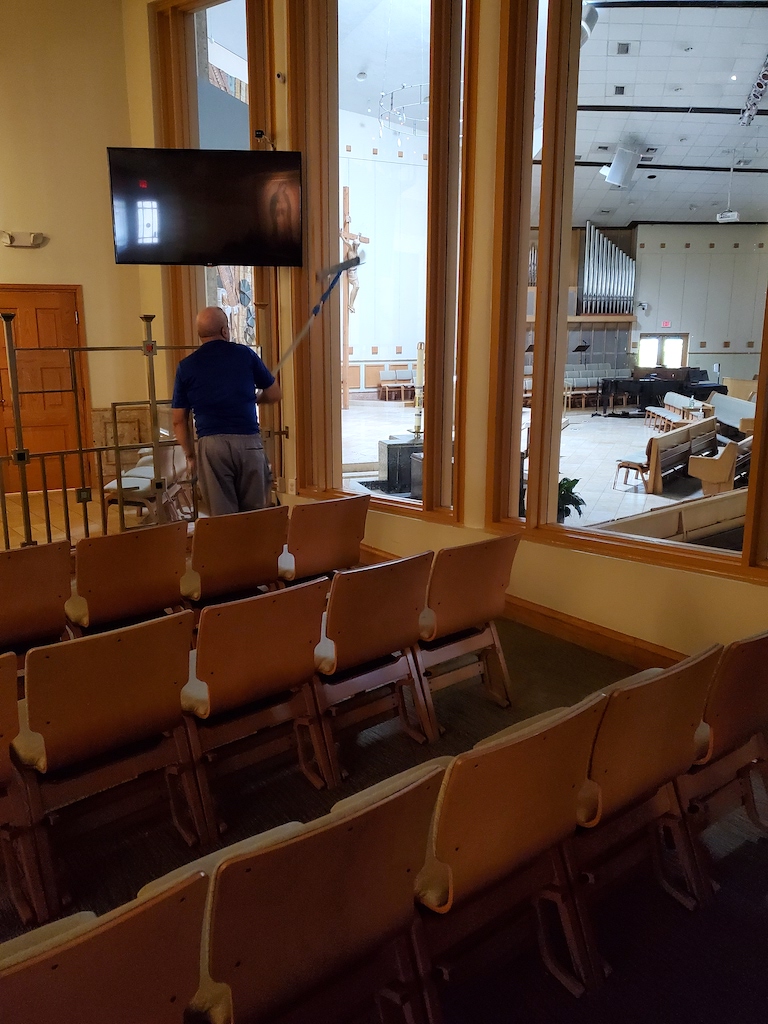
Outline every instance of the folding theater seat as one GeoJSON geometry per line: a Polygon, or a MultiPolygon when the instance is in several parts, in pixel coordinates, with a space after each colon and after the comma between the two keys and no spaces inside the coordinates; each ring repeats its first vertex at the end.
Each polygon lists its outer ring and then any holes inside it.
{"type": "Polygon", "coordinates": [[[440,550],[435,556],[430,574],[425,608],[420,617],[420,639],[417,649],[417,660],[422,674],[432,693],[446,686],[480,673],[488,696],[502,707],[508,706],[512,698],[512,688],[504,656],[493,620],[503,615],[513,560],[519,543],[519,537],[500,537],[491,540],[440,550]],[[469,653],[480,659],[456,668],[447,663],[469,653]]]}
{"type": "Polygon", "coordinates": [[[200,617],[197,648],[190,656],[191,678],[180,694],[211,840],[218,837],[217,821],[211,789],[211,777],[225,769],[229,760],[238,767],[295,747],[302,769],[312,783],[319,787],[334,781],[313,696],[314,649],[319,640],[329,584],[327,578],[272,593],[205,608],[200,617]]]}
{"type": "Polygon", "coordinates": [[[186,550],[187,524],[182,521],[158,526],[147,527],[118,534],[82,539],[77,543],[75,591],[65,606],[69,621],[83,629],[104,628],[127,621],[162,615],[166,609],[179,609],[181,602],[180,584],[186,568],[186,550]]]}
{"type": "Polygon", "coordinates": [[[147,898],[140,898],[99,918],[87,911],[42,927],[15,940],[0,945],[0,1003],[4,1020],[18,1024],[49,1024],[53,1021],[101,1024],[124,1022],[132,1024],[180,1024],[198,983],[200,936],[209,880],[200,872],[147,898]]]}
{"type": "MultiPolygon", "coordinates": [[[[26,793],[30,817],[25,834],[33,835],[38,851],[47,913],[54,917],[60,911],[61,895],[48,829],[50,818],[57,812],[70,814],[70,806],[151,773],[163,773],[168,783],[174,820],[189,843],[205,835],[205,826],[183,722],[180,693],[188,677],[188,660],[194,616],[189,611],[29,652],[26,661],[26,699],[20,705],[21,730],[12,745],[26,793]],[[179,802],[173,782],[179,779],[185,800],[179,802]]],[[[99,815],[109,819],[119,814],[119,793],[101,803],[99,815]]]]}
{"type": "Polygon", "coordinates": [[[289,581],[305,579],[357,566],[360,560],[360,546],[363,540],[370,495],[362,495],[296,505],[292,508],[289,521],[287,542],[279,560],[279,578],[289,581]]]}
{"type": "Polygon", "coordinates": [[[0,551],[0,592],[3,596],[0,606],[0,652],[11,650],[21,656],[30,645],[57,641],[64,636],[66,628],[65,603],[70,595],[71,556],[69,542],[61,542],[0,551]]]}
{"type": "Polygon", "coordinates": [[[204,871],[212,876],[200,955],[200,987],[194,999],[192,1019],[225,1024],[354,1020],[372,1001],[378,1003],[382,1020],[410,1022],[423,1020],[419,975],[414,969],[409,938],[414,921],[413,882],[423,861],[429,825],[444,769],[444,759],[421,765],[338,804],[330,814],[304,825],[293,822],[203,858],[142,890],[144,896],[192,871],[204,871]]]}
{"type": "Polygon", "coordinates": [[[287,539],[289,509],[283,505],[250,512],[198,519],[195,525],[192,544],[191,567],[182,579],[182,594],[192,602],[204,604],[216,601],[251,595],[263,586],[276,584],[278,577],[278,560],[287,539]]]}
{"type": "Polygon", "coordinates": [[[317,674],[314,686],[335,780],[341,780],[335,748],[335,735],[341,729],[379,715],[397,713],[406,732],[419,742],[432,741],[438,736],[419,675],[413,650],[419,635],[419,615],[423,609],[432,553],[428,553],[337,573],[332,579],[323,637],[315,651],[317,674]],[[418,722],[411,722],[403,694],[408,688],[418,722]]]}

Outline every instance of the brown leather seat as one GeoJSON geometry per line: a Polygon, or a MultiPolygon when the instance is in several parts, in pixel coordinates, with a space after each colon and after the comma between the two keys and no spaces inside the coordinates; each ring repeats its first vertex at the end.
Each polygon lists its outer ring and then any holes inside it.
{"type": "Polygon", "coordinates": [[[10,650],[20,655],[31,643],[51,642],[61,638],[66,628],[65,603],[70,596],[70,547],[67,541],[33,546],[0,552],[0,592],[3,596],[0,606],[0,652],[10,650]]]}
{"type": "Polygon", "coordinates": [[[217,838],[217,822],[211,789],[211,777],[226,768],[229,745],[239,743],[235,754],[237,766],[295,747],[304,773],[318,787],[331,783],[333,778],[313,695],[314,649],[320,638],[322,617],[330,584],[326,578],[280,591],[203,609],[200,619],[197,648],[191,657],[191,679],[182,692],[182,702],[211,840],[217,838]],[[252,737],[249,755],[244,754],[240,741],[252,737]]]}
{"type": "Polygon", "coordinates": [[[182,592],[190,601],[206,603],[216,599],[239,596],[254,592],[261,586],[276,583],[278,579],[278,560],[287,539],[289,509],[283,506],[254,511],[197,519],[192,544],[191,568],[182,579],[182,592]]]}
{"type": "MultiPolygon", "coordinates": [[[[38,848],[48,914],[58,914],[61,898],[47,827],[50,815],[85,799],[152,772],[161,772],[168,778],[175,822],[190,843],[206,832],[183,722],[180,694],[187,677],[194,615],[190,611],[28,652],[26,662],[26,699],[20,706],[21,729],[12,746],[19,765],[30,810],[29,829],[38,848]],[[179,777],[184,793],[184,803],[175,800],[175,788],[170,783],[179,777]],[[186,812],[191,817],[191,828],[183,820],[186,812]]],[[[108,806],[100,808],[105,817],[115,816],[108,806]]]]}
{"type": "Polygon", "coordinates": [[[185,521],[131,530],[125,533],[81,539],[77,544],[75,592],[65,605],[70,621],[84,628],[101,626],[160,615],[168,608],[179,608],[181,601],[180,583],[185,571],[187,526],[185,521]]]}
{"type": "Polygon", "coordinates": [[[435,556],[430,575],[425,608],[420,617],[421,638],[416,652],[419,667],[432,693],[453,683],[476,675],[479,669],[488,695],[501,706],[508,706],[512,698],[512,688],[504,656],[493,620],[504,615],[506,593],[519,538],[510,536],[441,550],[435,556]],[[479,660],[455,669],[445,668],[448,662],[467,654],[478,656],[479,660]]]}
{"type": "Polygon", "coordinates": [[[209,879],[200,872],[149,898],[138,899],[101,917],[85,912],[41,928],[0,946],[0,1005],[7,1024],[49,1024],[53,1021],[76,1021],[80,1024],[180,1024],[198,983],[200,938],[209,879]]]}
{"type": "Polygon", "coordinates": [[[293,506],[289,519],[287,544],[279,560],[280,578],[287,580],[300,580],[356,566],[360,563],[360,548],[364,535],[370,495],[362,495],[351,497],[311,502],[293,506]]]}
{"type": "Polygon", "coordinates": [[[374,716],[398,714],[404,729],[419,742],[436,740],[437,732],[428,702],[428,693],[423,689],[413,651],[419,635],[419,615],[423,610],[432,552],[338,573],[332,579],[323,637],[316,650],[315,664],[318,671],[314,686],[336,781],[341,779],[336,755],[334,733],[346,726],[359,723],[374,716]],[[410,691],[418,722],[411,723],[403,693],[405,687],[410,691]]]}

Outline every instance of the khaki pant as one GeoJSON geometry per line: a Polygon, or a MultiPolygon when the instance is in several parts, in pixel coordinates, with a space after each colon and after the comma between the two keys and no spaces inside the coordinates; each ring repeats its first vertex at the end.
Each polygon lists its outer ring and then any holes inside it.
{"type": "Polygon", "coordinates": [[[222,434],[202,437],[198,443],[198,477],[204,501],[210,515],[215,516],[260,509],[271,505],[271,473],[260,435],[222,434]]]}

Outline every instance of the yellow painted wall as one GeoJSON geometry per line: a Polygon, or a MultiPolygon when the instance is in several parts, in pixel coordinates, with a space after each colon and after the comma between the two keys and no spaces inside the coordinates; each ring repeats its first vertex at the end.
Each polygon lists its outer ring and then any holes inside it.
{"type": "MultiPolygon", "coordinates": [[[[89,345],[138,343],[141,338],[139,269],[114,265],[106,147],[131,145],[120,0],[33,0],[3,0],[0,21],[4,43],[0,71],[0,230],[42,232],[50,239],[40,250],[0,247],[0,282],[14,284],[79,284],[83,286],[85,325],[89,345]]],[[[117,358],[96,356],[90,359],[93,406],[145,396],[145,370],[140,353],[117,358]]]]}

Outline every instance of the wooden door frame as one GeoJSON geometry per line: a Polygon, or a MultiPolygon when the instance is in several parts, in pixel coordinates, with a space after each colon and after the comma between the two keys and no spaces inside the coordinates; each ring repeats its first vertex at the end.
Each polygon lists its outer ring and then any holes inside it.
{"type": "MultiPolygon", "coordinates": [[[[76,333],[79,350],[87,349],[83,297],[83,289],[81,285],[37,284],[11,284],[1,283],[0,288],[0,301],[5,292],[25,292],[46,291],[72,293],[77,316],[76,333]]],[[[78,366],[78,381],[81,387],[81,393],[76,395],[81,419],[83,448],[94,447],[89,368],[87,353],[85,359],[81,357],[78,366]]]]}

